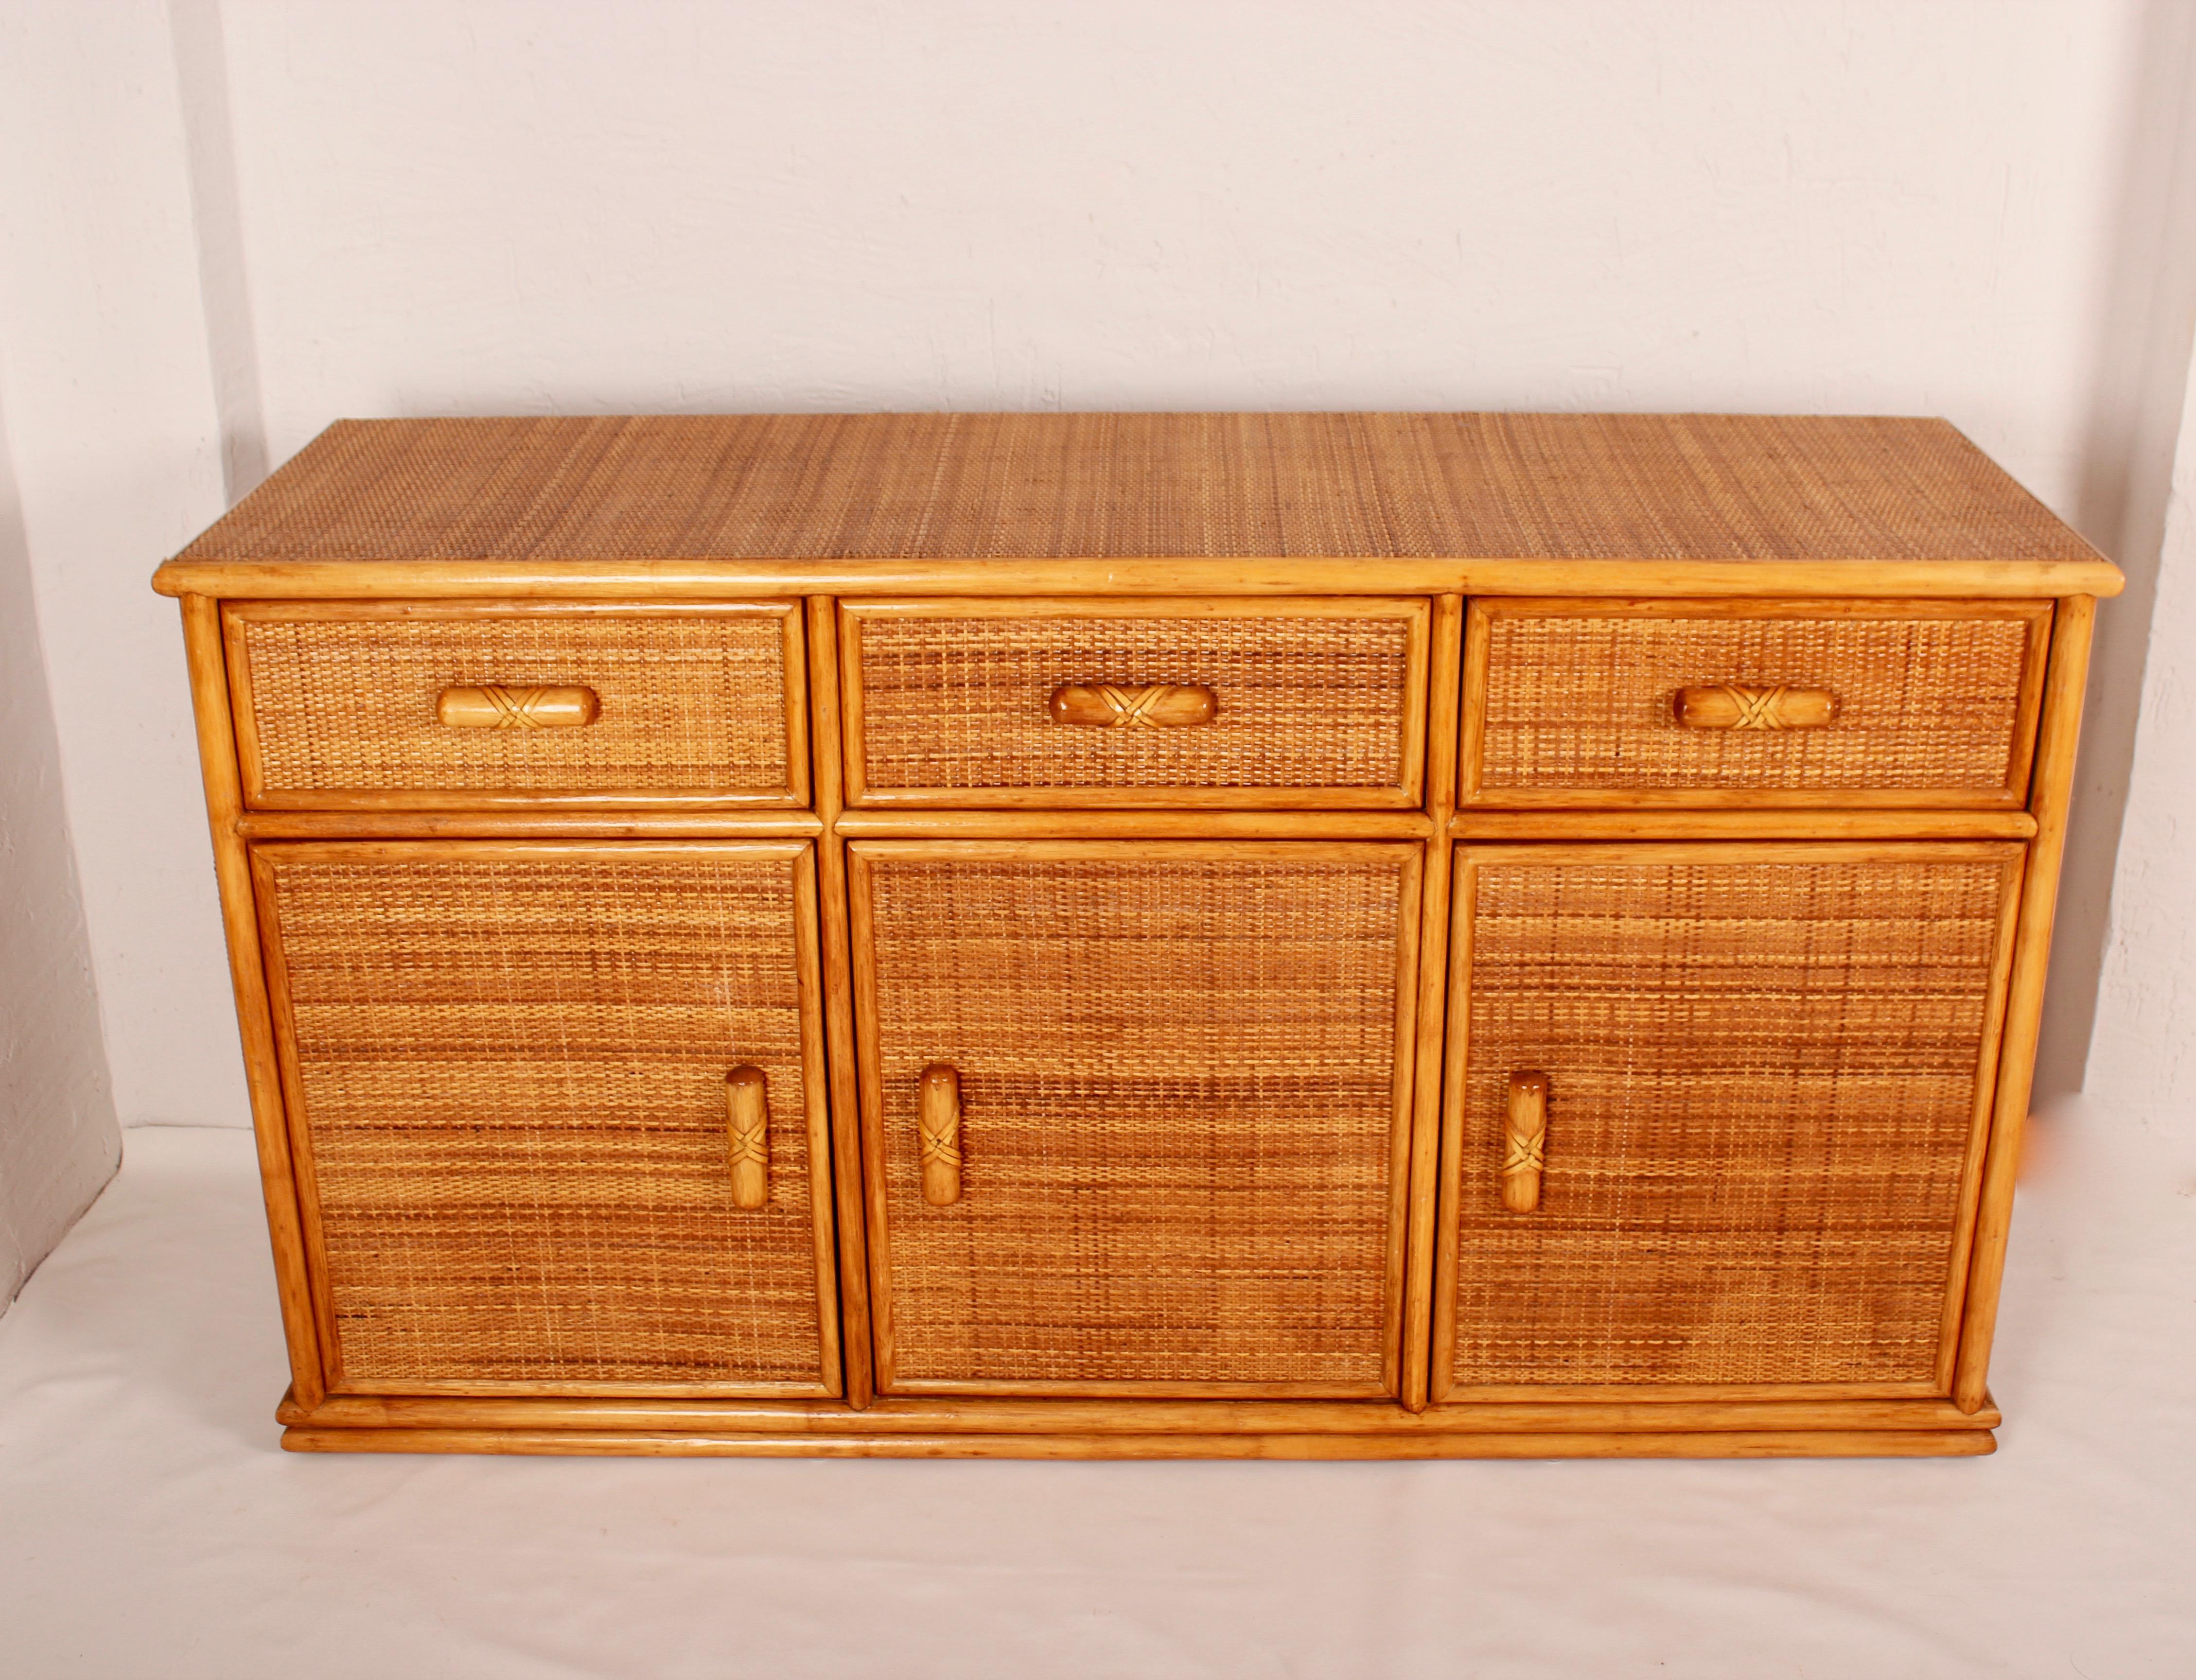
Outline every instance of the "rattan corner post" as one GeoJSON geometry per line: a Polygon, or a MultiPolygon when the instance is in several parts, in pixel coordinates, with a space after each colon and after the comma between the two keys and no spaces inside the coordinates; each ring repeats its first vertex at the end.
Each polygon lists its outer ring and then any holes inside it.
{"type": "Polygon", "coordinates": [[[1965,1456],[1992,1450],[1987,1376],[2095,607],[2119,574],[1946,425],[1929,420],[1709,416],[1104,414],[436,420],[338,424],[157,575],[179,600],[292,1371],[278,1413],[294,1450],[1165,1458],[1965,1456]]]}

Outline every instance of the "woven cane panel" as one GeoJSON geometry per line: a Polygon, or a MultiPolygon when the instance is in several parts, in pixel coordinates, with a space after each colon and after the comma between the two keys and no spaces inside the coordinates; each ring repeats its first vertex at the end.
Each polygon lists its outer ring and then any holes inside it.
{"type": "Polygon", "coordinates": [[[350,791],[717,794],[743,789],[782,793],[789,787],[784,620],[775,615],[631,617],[523,615],[416,620],[316,615],[239,616],[266,794],[294,796],[350,791]],[[437,722],[436,701],[447,686],[587,685],[598,694],[601,715],[586,727],[539,729],[450,728],[437,722]]]}
{"type": "Polygon", "coordinates": [[[1546,863],[1481,853],[1469,950],[1471,1004],[1462,1147],[1455,1379],[1461,1383],[1911,1383],[1933,1378],[1976,1088],[2000,898],[2012,862],[1899,858],[1869,862],[1546,863]],[[1550,1078],[1545,1178],[1536,1213],[1505,1212],[1499,1181],[1509,1074],[1540,1070],[1550,1078]]]}
{"type": "Polygon", "coordinates": [[[1258,858],[936,859],[873,852],[877,1020],[895,1380],[1256,1382],[1366,1393],[1381,1383],[1401,869],[1398,848],[1365,846],[1361,858],[1292,861],[1279,846],[1258,858]],[[931,1061],[950,1062],[961,1076],[964,1188],[957,1204],[935,1208],[921,1196],[916,1123],[917,1079],[931,1061]]]}
{"type": "Polygon", "coordinates": [[[890,617],[863,619],[860,638],[865,773],[870,789],[1065,788],[1333,788],[1400,789],[1403,785],[1411,625],[1401,617],[1078,618],[890,617]],[[1096,728],[1056,725],[1046,710],[1050,693],[1063,684],[1114,684],[1133,688],[1153,683],[1210,686],[1218,700],[1212,723],[1188,728],[1096,728]]]}
{"type": "Polygon", "coordinates": [[[344,859],[274,847],[260,852],[270,863],[344,1375],[350,1383],[551,1381],[684,1384],[822,1381],[795,935],[795,878],[790,859],[731,856],[344,859]],[[729,1198],[725,1077],[743,1062],[760,1066],[768,1082],[770,1181],[766,1207],[737,1210],[729,1198]]]}
{"type": "Polygon", "coordinates": [[[1812,417],[1407,413],[930,414],[436,419],[338,423],[184,552],[189,559],[263,560],[1272,557],[2092,560],[2095,552],[1943,421],[1812,417]]]}
{"type": "Polygon", "coordinates": [[[1478,607],[1488,626],[1486,717],[1480,783],[1484,789],[2006,790],[2014,761],[2030,618],[2011,615],[1872,617],[1539,615],[1478,607]],[[1807,729],[1697,729],[1677,724],[1672,698],[1680,687],[1726,683],[1830,690],[1838,708],[1829,726],[1807,729]]]}

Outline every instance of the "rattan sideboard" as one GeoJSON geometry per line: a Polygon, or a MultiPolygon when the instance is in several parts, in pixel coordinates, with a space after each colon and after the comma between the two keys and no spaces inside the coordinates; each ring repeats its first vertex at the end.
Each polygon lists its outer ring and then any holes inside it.
{"type": "Polygon", "coordinates": [[[302,1450],[1285,1458],[1979,1454],[1994,1444],[1985,1377],[2030,1081],[2094,609],[2120,575],[1944,423],[1699,415],[923,415],[350,421],[333,426],[157,575],[179,600],[291,1368],[284,1444],[302,1450]]]}

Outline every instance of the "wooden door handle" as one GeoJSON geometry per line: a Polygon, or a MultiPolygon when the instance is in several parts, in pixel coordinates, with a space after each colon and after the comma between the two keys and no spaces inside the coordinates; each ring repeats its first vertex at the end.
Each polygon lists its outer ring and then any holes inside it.
{"type": "Polygon", "coordinates": [[[747,1210],[764,1207],[768,1201],[767,1087],[764,1071],[752,1065],[742,1065],[732,1070],[726,1077],[727,1129],[731,1198],[735,1207],[747,1210]]]}
{"type": "Polygon", "coordinates": [[[1779,686],[1768,687],[1725,684],[1679,688],[1673,697],[1673,712],[1679,725],[1691,729],[1750,730],[1813,729],[1827,726],[1835,716],[1838,699],[1831,690],[1779,686]]]}
{"type": "Polygon", "coordinates": [[[540,686],[517,688],[489,684],[455,686],[442,690],[436,712],[440,724],[454,728],[526,729],[581,727],[594,722],[599,714],[599,698],[592,689],[582,686],[540,686]]]}
{"type": "Polygon", "coordinates": [[[921,1076],[918,1127],[922,1192],[927,1202],[938,1206],[950,1205],[957,1201],[961,1194],[962,1153],[960,1146],[961,1106],[957,1071],[947,1064],[933,1064],[921,1076]]]}
{"type": "Polygon", "coordinates": [[[1502,1195],[1505,1207],[1514,1213],[1531,1213],[1538,1207],[1543,1168],[1548,1080],[1545,1072],[1516,1071],[1510,1077],[1505,1133],[1505,1150],[1501,1169],[1502,1195]]]}
{"type": "Polygon", "coordinates": [[[1092,727],[1187,727],[1210,724],[1217,714],[1216,695],[1207,686],[1159,684],[1136,687],[1107,684],[1066,684],[1053,690],[1047,708],[1055,724],[1092,727]]]}

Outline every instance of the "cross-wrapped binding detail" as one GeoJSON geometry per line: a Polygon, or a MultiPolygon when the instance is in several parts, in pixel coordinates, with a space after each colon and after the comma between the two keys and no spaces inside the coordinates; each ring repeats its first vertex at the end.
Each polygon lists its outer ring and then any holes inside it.
{"type": "Polygon", "coordinates": [[[1830,690],[1778,685],[1763,687],[1731,683],[1681,688],[1672,697],[1675,722],[1685,728],[1723,730],[1776,730],[1820,728],[1830,724],[1837,710],[1836,696],[1830,690]]]}
{"type": "Polygon", "coordinates": [[[1515,1213],[1530,1213],[1537,1209],[1543,1169],[1548,1079],[1543,1072],[1518,1071],[1510,1077],[1504,1131],[1505,1148],[1500,1173],[1502,1200],[1505,1208],[1515,1213]]]}
{"type": "Polygon", "coordinates": [[[599,714],[599,701],[594,690],[582,686],[550,685],[515,688],[498,684],[453,686],[442,691],[436,707],[437,721],[448,727],[530,730],[578,727],[592,723],[599,714]]]}
{"type": "Polygon", "coordinates": [[[950,1205],[960,1198],[962,1157],[960,1146],[961,1107],[957,1071],[945,1064],[933,1064],[925,1070],[920,1080],[918,1114],[918,1163],[924,1199],[934,1206],[950,1205]]]}
{"type": "Polygon", "coordinates": [[[1217,713],[1216,696],[1204,685],[1160,684],[1136,686],[1108,684],[1066,684],[1052,691],[1047,710],[1055,724],[1105,728],[1179,728],[1209,724],[1217,713]]]}
{"type": "Polygon", "coordinates": [[[732,1070],[726,1079],[727,1144],[731,1198],[735,1206],[746,1210],[761,1208],[768,1202],[767,1078],[760,1067],[743,1065],[732,1070]]]}

